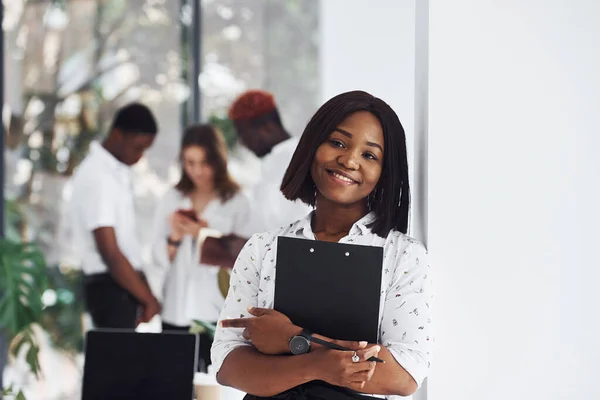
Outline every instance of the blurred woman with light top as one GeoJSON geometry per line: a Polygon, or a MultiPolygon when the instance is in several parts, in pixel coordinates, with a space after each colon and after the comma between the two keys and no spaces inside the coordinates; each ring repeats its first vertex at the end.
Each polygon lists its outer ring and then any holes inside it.
{"type": "MultiPolygon", "coordinates": [[[[194,319],[215,324],[224,302],[218,283],[219,267],[200,264],[201,251],[198,242],[201,229],[207,228],[226,234],[234,234],[247,224],[249,205],[238,184],[232,179],[227,170],[227,147],[222,134],[212,125],[194,125],[186,130],[182,140],[180,158],[182,167],[181,178],[174,188],[167,192],[160,203],[155,214],[152,255],[155,264],[165,272],[163,293],[162,322],[163,331],[188,331],[194,319]]],[[[203,333],[200,338],[199,359],[199,370],[205,372],[210,362],[211,336],[203,333]]]]}

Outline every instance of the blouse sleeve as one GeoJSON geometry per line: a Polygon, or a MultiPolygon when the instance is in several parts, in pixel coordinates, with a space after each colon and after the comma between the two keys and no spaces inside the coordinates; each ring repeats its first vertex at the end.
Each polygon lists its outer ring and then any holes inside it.
{"type": "Polygon", "coordinates": [[[232,233],[239,235],[244,236],[245,230],[249,222],[250,216],[250,202],[247,196],[240,192],[236,197],[235,212],[234,217],[232,233]]]}
{"type": "Polygon", "coordinates": [[[407,239],[404,249],[400,248],[399,253],[396,257],[395,270],[392,280],[387,290],[383,313],[380,341],[387,348],[397,361],[414,379],[419,386],[427,375],[430,367],[433,338],[431,309],[432,291],[431,271],[427,252],[422,245],[411,239],[407,239]]]}
{"type": "MultiPolygon", "coordinates": [[[[233,269],[230,281],[230,289],[221,312],[219,320],[231,318],[242,318],[250,316],[247,311],[249,307],[257,307],[257,300],[258,296],[260,279],[261,259],[258,255],[258,241],[256,235],[253,235],[244,246],[239,255],[233,269]]],[[[211,352],[212,362],[216,372],[220,369],[225,359],[231,351],[240,346],[251,346],[250,342],[242,337],[243,328],[223,328],[217,326],[211,352]]]]}

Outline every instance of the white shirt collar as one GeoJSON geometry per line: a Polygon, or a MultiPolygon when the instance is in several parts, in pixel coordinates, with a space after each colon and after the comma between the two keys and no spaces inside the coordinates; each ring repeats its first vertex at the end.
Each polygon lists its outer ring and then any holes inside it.
{"type": "MultiPolygon", "coordinates": [[[[374,212],[371,212],[366,215],[354,223],[351,229],[350,228],[349,236],[354,236],[359,234],[363,235],[367,234],[372,233],[371,229],[367,226],[374,222],[375,216],[374,212]]],[[[294,227],[292,227],[292,231],[296,234],[301,234],[310,239],[314,238],[314,232],[312,231],[311,222],[315,211],[311,211],[309,214],[302,219],[296,222],[294,227]]]]}
{"type": "Polygon", "coordinates": [[[113,155],[104,148],[101,143],[97,141],[93,141],[90,145],[90,152],[92,156],[98,161],[106,166],[116,173],[129,178],[131,169],[125,164],[116,159],[113,155]]]}

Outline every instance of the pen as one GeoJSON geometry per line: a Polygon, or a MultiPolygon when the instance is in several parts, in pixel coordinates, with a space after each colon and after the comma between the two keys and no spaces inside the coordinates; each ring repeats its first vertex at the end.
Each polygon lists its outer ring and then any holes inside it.
{"type": "MultiPolygon", "coordinates": [[[[311,341],[312,341],[325,347],[336,350],[347,351],[354,351],[354,350],[334,343],[319,339],[311,335],[311,341]]],[[[369,361],[381,363],[385,363],[385,361],[377,357],[373,356],[366,360],[369,361]]]]}

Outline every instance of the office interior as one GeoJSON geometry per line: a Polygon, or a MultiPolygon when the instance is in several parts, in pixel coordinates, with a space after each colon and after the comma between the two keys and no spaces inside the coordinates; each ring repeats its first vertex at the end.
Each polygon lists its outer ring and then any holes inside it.
{"type": "MultiPolygon", "coordinates": [[[[161,128],[154,144],[134,169],[136,207],[145,258],[150,261],[150,224],[158,200],[179,178],[178,150],[182,132],[188,125],[207,121],[221,127],[229,148],[229,171],[246,191],[255,183],[261,161],[237,142],[226,109],[238,94],[251,88],[273,92],[288,132],[298,137],[317,108],[336,94],[359,88],[385,100],[397,113],[406,131],[412,187],[410,234],[426,245],[434,266],[436,343],[431,373],[413,400],[600,399],[594,375],[600,368],[600,325],[596,320],[600,258],[596,250],[600,217],[600,163],[596,154],[600,146],[600,44],[600,3],[582,0],[368,0],[76,0],[60,1],[2,0],[2,140],[0,144],[2,197],[1,240],[32,242],[44,256],[49,287],[39,294],[43,305],[43,321],[31,327],[39,345],[40,376],[31,372],[24,349],[18,357],[0,358],[4,385],[22,390],[28,400],[80,400],[85,332],[93,326],[83,307],[80,269],[67,219],[70,196],[70,178],[93,140],[102,139],[117,108],[135,100],[150,106],[161,128]]],[[[137,327],[139,333],[160,332],[160,317],[137,327]]],[[[242,399],[243,393],[224,388],[219,395],[222,399],[242,399]]],[[[10,343],[0,335],[0,353],[7,354],[10,343]]],[[[161,287],[160,276],[148,275],[152,287],[161,287]]],[[[198,376],[198,383],[216,385],[214,379],[198,376]]]]}

